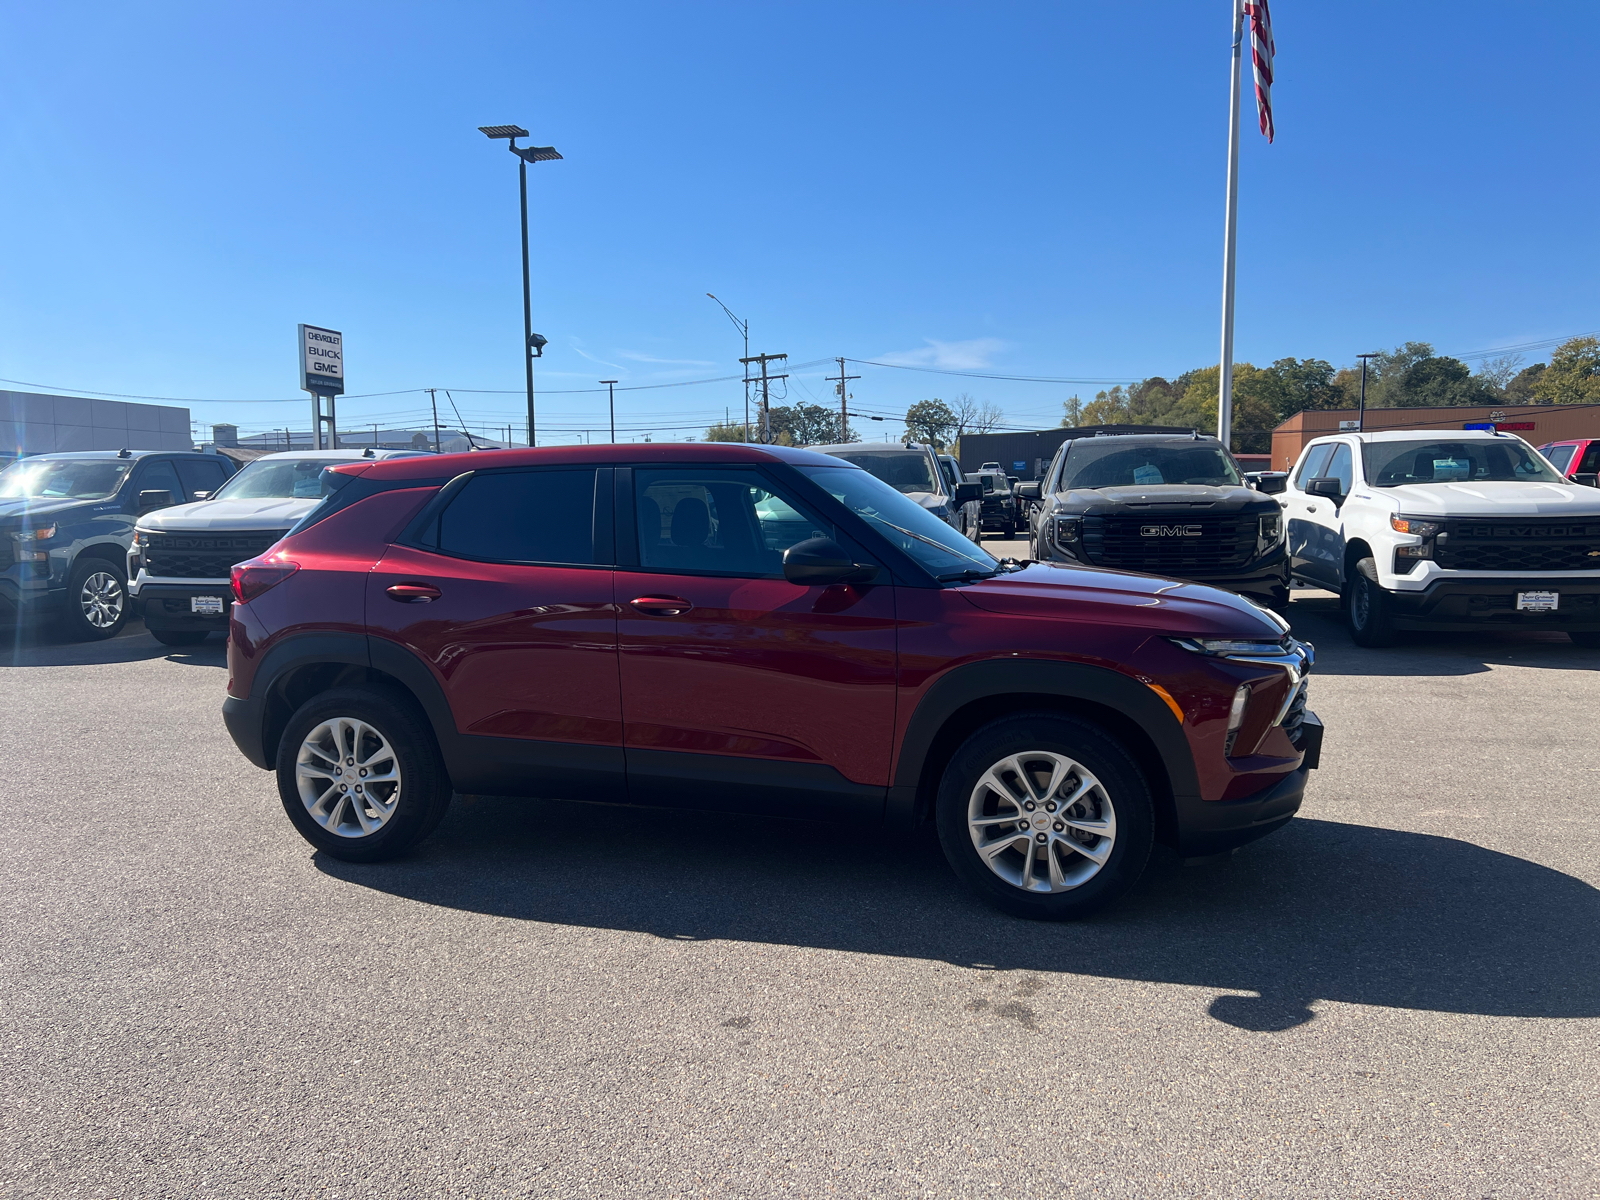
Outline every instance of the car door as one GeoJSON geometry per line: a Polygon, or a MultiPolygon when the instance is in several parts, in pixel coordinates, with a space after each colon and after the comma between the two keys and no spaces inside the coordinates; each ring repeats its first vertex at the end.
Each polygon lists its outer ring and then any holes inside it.
{"type": "Polygon", "coordinates": [[[1287,548],[1290,556],[1291,572],[1298,577],[1312,578],[1310,552],[1318,509],[1329,503],[1324,499],[1306,494],[1304,488],[1310,479],[1319,477],[1333,450],[1332,443],[1317,443],[1307,448],[1280,503],[1285,511],[1287,548]]]}
{"type": "Polygon", "coordinates": [[[509,793],[614,800],[625,799],[620,694],[616,662],[616,617],[612,593],[611,470],[584,466],[482,470],[449,489],[442,510],[406,544],[391,545],[369,577],[365,608],[375,666],[385,665],[380,639],[401,648],[425,665],[442,691],[457,732],[472,741],[467,756],[487,782],[474,785],[509,793]]]}
{"type": "Polygon", "coordinates": [[[1307,478],[1334,478],[1340,483],[1339,499],[1315,495],[1305,495],[1304,538],[1302,552],[1305,577],[1330,590],[1337,591],[1342,587],[1344,546],[1342,506],[1352,490],[1354,479],[1352,447],[1348,442],[1341,441],[1331,444],[1326,460],[1320,467],[1319,473],[1307,478]]]}
{"type": "Polygon", "coordinates": [[[684,466],[618,468],[618,642],[630,796],[633,802],[806,817],[880,816],[886,791],[893,734],[896,645],[894,589],[887,583],[806,587],[783,578],[782,551],[815,535],[835,538],[861,561],[870,561],[794,490],[762,469],[684,466]]]}
{"type": "Polygon", "coordinates": [[[172,460],[164,458],[143,460],[137,467],[131,487],[133,501],[140,513],[151,511],[162,505],[144,506],[140,504],[140,493],[148,491],[167,491],[173,504],[184,503],[187,497],[172,460]]]}

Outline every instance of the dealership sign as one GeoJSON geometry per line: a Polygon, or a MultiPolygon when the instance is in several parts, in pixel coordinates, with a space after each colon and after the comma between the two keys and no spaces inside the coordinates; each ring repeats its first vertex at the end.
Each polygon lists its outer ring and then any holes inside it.
{"type": "Polygon", "coordinates": [[[335,395],[344,394],[344,377],[342,333],[301,323],[299,327],[300,357],[303,389],[317,394],[335,395]]]}

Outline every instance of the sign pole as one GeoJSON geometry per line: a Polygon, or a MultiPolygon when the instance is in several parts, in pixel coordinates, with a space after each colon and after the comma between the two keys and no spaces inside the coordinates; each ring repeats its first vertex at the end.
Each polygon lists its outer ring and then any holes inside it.
{"type": "Polygon", "coordinates": [[[1225,263],[1223,297],[1222,334],[1217,436],[1226,448],[1231,444],[1237,206],[1241,53],[1243,23],[1242,0],[1230,0],[1233,10],[1232,74],[1230,92],[1230,110],[1225,227],[1225,263]]]}
{"type": "Polygon", "coordinates": [[[342,332],[301,324],[298,328],[301,387],[311,394],[312,416],[310,444],[312,449],[338,449],[335,397],[344,392],[342,332]],[[324,423],[327,427],[327,444],[324,445],[324,423]],[[323,413],[323,400],[327,401],[327,413],[323,413]]]}

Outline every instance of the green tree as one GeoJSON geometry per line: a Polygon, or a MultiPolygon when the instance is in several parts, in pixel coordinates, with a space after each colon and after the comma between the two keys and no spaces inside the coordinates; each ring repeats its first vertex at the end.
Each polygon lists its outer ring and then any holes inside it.
{"type": "Polygon", "coordinates": [[[941,450],[953,438],[958,426],[958,419],[950,407],[941,399],[936,398],[915,403],[908,408],[905,417],[907,436],[911,440],[927,443],[941,450]]]}
{"type": "Polygon", "coordinates": [[[1504,395],[1507,402],[1513,404],[1529,404],[1542,403],[1534,396],[1535,384],[1547,368],[1546,363],[1535,363],[1523,369],[1508,381],[1504,389],[1504,395]]]}
{"type": "Polygon", "coordinates": [[[1443,356],[1427,356],[1411,364],[1401,377],[1398,391],[1399,407],[1438,407],[1456,405],[1492,404],[1499,398],[1482,380],[1473,376],[1466,364],[1457,359],[1443,356]]]}
{"type": "MultiPolygon", "coordinates": [[[[837,443],[840,439],[839,416],[837,411],[821,405],[800,403],[792,406],[778,406],[771,409],[769,415],[773,441],[782,444],[802,446],[837,443]]],[[[845,437],[846,441],[859,441],[852,431],[845,437]]]]}
{"type": "Polygon", "coordinates": [[[745,426],[741,423],[727,422],[714,424],[706,430],[703,440],[707,442],[745,442],[745,426]]]}
{"type": "MultiPolygon", "coordinates": [[[[1407,342],[1391,351],[1380,352],[1371,359],[1368,370],[1367,407],[1413,407],[1403,399],[1403,378],[1412,366],[1424,359],[1434,357],[1434,346],[1427,342],[1407,342]]],[[[1359,381],[1360,370],[1358,366],[1352,369],[1359,381]]]]}
{"type": "Polygon", "coordinates": [[[1083,424],[1083,414],[1085,406],[1079,397],[1075,394],[1063,403],[1064,415],[1061,423],[1062,427],[1072,428],[1083,424]]]}
{"type": "Polygon", "coordinates": [[[1547,368],[1539,374],[1531,390],[1539,403],[1565,404],[1600,403],[1600,340],[1593,337],[1580,337],[1565,342],[1554,351],[1547,368]]]}

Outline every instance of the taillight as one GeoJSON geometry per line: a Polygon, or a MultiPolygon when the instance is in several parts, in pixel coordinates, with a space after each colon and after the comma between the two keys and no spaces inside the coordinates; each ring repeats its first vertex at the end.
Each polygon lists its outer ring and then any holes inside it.
{"type": "Polygon", "coordinates": [[[231,587],[236,601],[241,603],[250,601],[299,570],[299,563],[283,560],[268,561],[262,560],[251,560],[233,566],[231,570],[231,587]]]}

